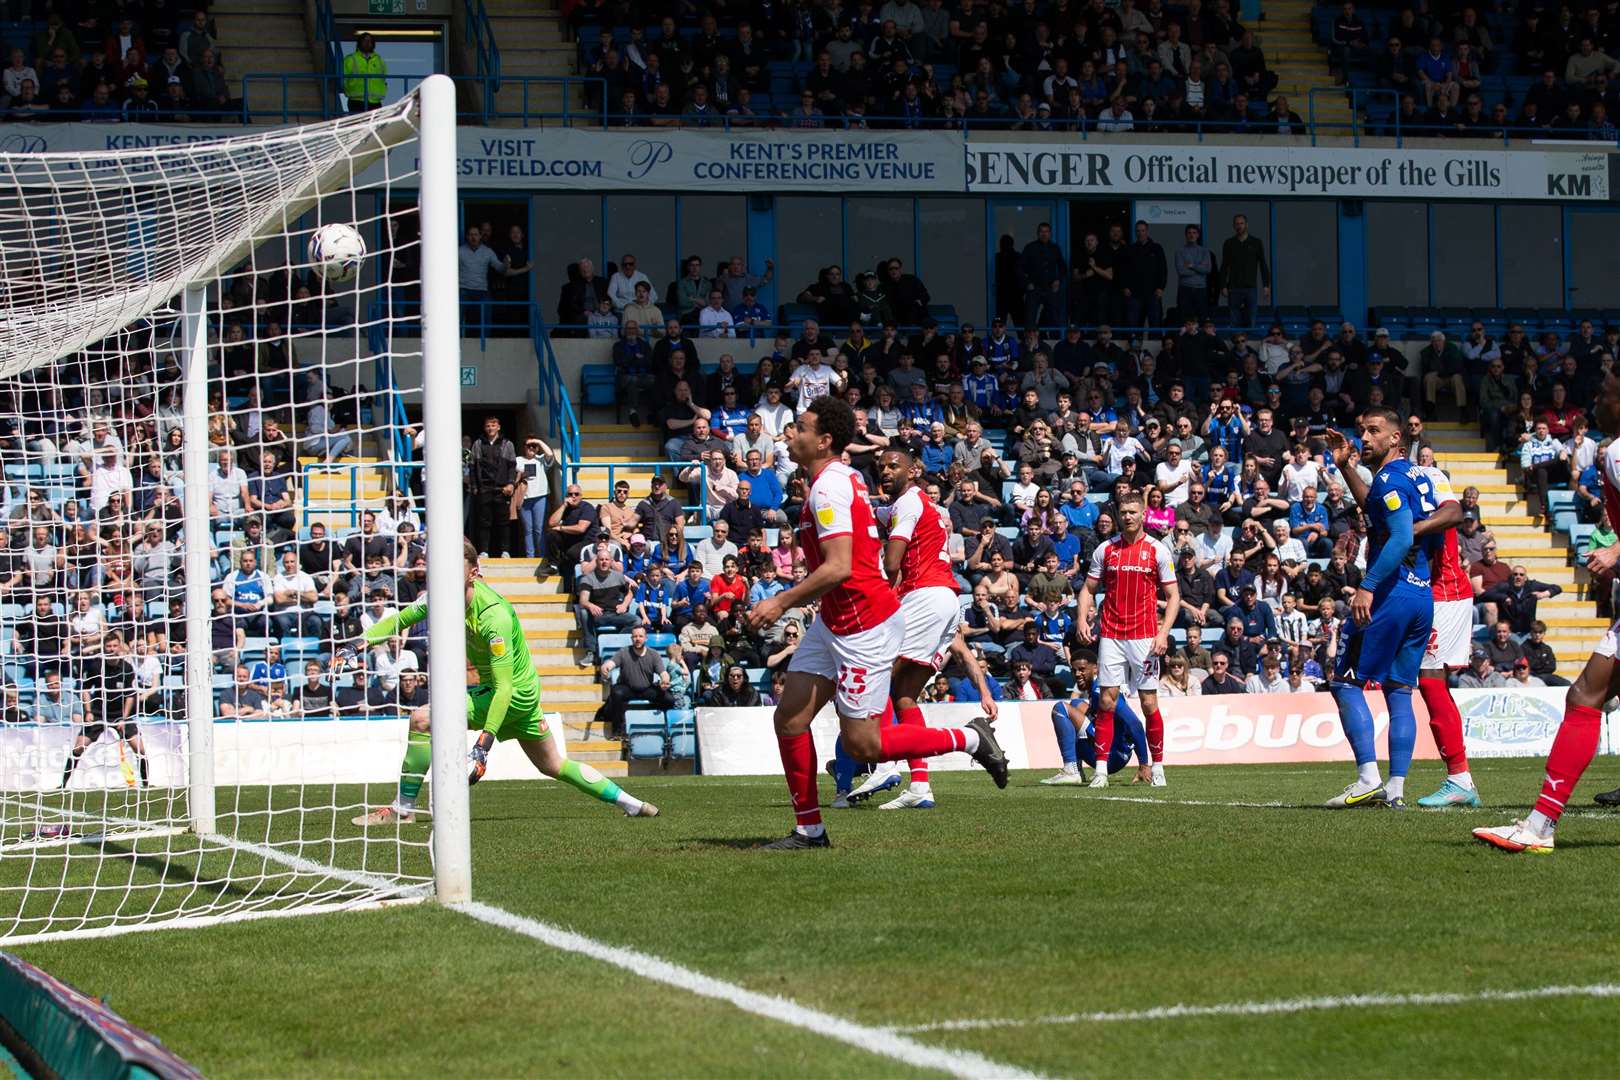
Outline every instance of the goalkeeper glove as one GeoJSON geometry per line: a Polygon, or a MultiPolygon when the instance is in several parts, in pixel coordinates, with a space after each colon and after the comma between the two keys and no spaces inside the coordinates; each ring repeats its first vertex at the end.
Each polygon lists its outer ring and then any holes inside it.
{"type": "Polygon", "coordinates": [[[489,751],[493,748],[495,741],[494,735],[486,730],[480,733],[468,755],[471,766],[469,777],[469,785],[477,783],[484,775],[487,770],[487,760],[489,751]]]}
{"type": "Polygon", "coordinates": [[[334,673],[340,672],[344,668],[352,665],[358,653],[354,646],[346,644],[339,647],[335,652],[332,665],[334,673]]]}

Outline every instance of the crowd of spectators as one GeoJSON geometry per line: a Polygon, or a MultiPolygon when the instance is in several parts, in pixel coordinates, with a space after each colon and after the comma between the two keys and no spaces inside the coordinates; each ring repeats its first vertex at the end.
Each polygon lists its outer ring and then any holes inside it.
{"type": "MultiPolygon", "coordinates": [[[[0,641],[7,683],[27,718],[49,712],[53,701],[83,712],[110,664],[134,666],[139,715],[185,715],[186,626],[182,468],[186,444],[175,355],[151,329],[123,333],[118,350],[94,350],[12,378],[0,393],[0,641]]],[[[354,434],[330,412],[355,414],[363,399],[328,389],[318,367],[293,380],[281,336],[265,341],[256,327],[273,312],[243,307],[265,283],[248,281],[246,299],[225,288],[212,335],[223,340],[211,358],[208,425],[209,639],[219,715],[245,718],[400,710],[426,693],[419,678],[401,681],[402,672],[423,670],[425,637],[407,634],[372,650],[357,673],[332,682],[325,659],[387,611],[421,596],[427,578],[422,523],[408,495],[390,497],[384,509],[357,514],[357,528],[333,532],[323,520],[304,517],[300,458],[329,461],[348,452],[354,434]]]]}
{"type": "Polygon", "coordinates": [[[32,36],[3,43],[7,63],[0,75],[0,114],[9,122],[51,121],[120,122],[220,122],[240,115],[240,102],[232,96],[214,22],[203,5],[180,10],[163,0],[148,0],[147,4],[121,3],[115,6],[47,4],[32,36]]]}
{"type": "MultiPolygon", "coordinates": [[[[763,634],[749,633],[738,614],[806,573],[792,527],[805,497],[805,479],[785,451],[800,409],[822,393],[842,395],[856,408],[857,432],[846,458],[872,482],[876,455],[887,446],[905,446],[919,455],[928,492],[952,519],[950,557],[963,598],[963,633],[1010,696],[1044,696],[1067,689],[1078,650],[1073,605],[1093,548],[1118,529],[1114,503],[1127,490],[1145,491],[1148,531],[1171,547],[1180,585],[1179,646],[1167,669],[1168,693],[1220,693],[1319,685],[1332,667],[1347,610],[1365,564],[1365,523],[1324,443],[1330,429],[1348,431],[1363,408],[1382,404],[1403,412],[1411,460],[1437,465],[1425,422],[1446,415],[1477,416],[1490,444],[1521,465],[1531,494],[1576,480],[1584,515],[1602,514],[1588,419],[1579,406],[1613,367],[1618,332],[1584,326],[1568,343],[1551,334],[1530,345],[1516,326],[1500,346],[1478,324],[1459,342],[1438,331],[1425,346],[1394,345],[1386,331],[1315,323],[1295,339],[1277,322],[1260,335],[1219,331],[1211,318],[1187,315],[1180,330],[1153,342],[1073,325],[1055,338],[994,319],[990,331],[900,333],[892,322],[873,333],[856,317],[838,337],[812,319],[745,371],[726,353],[712,370],[699,369],[690,326],[670,318],[649,341],[624,317],[613,354],[633,409],[650,403],[673,475],[687,484],[685,503],[706,509],[708,526],[696,528],[662,474],[642,497],[622,481],[606,506],[593,507],[570,485],[552,550],[576,597],[587,650],[595,653],[599,636],[638,627],[665,638],[607,710],[610,726],[629,693],[662,701],[666,674],[693,701],[730,699],[733,668],[760,694],[791,655],[813,604],[763,634]]],[[[1476,618],[1526,656],[1488,655],[1501,677],[1560,681],[1536,617],[1537,603],[1561,590],[1497,559],[1497,542],[1481,521],[1478,489],[1464,487],[1459,541],[1476,593],[1476,618]]],[[[940,691],[974,695],[959,671],[947,670],[940,691]]],[[[631,657],[618,656],[605,673],[625,676],[631,657]]],[[[1347,467],[1371,477],[1353,452],[1347,467]]],[[[844,278],[832,267],[822,284],[844,278]]]]}
{"type": "Polygon", "coordinates": [[[1611,5],[1549,5],[1526,3],[1515,6],[1417,5],[1362,14],[1350,0],[1335,8],[1328,39],[1333,69],[1343,81],[1394,93],[1402,126],[1441,136],[1526,136],[1550,129],[1560,138],[1584,138],[1612,142],[1620,138],[1615,122],[1620,101],[1620,65],[1614,58],[1620,41],[1620,16],[1611,5]]]}
{"type": "Polygon", "coordinates": [[[873,0],[762,0],[754,4],[660,5],[652,9],[623,0],[585,0],[563,6],[580,39],[579,73],[606,81],[606,110],[615,126],[703,127],[724,124],[776,124],[800,130],[832,126],[906,129],[970,124],[1021,130],[1151,132],[1209,126],[1257,133],[1303,133],[1300,119],[1284,97],[1270,96],[1278,83],[1252,28],[1240,24],[1232,0],[1036,2],[873,0]]]}

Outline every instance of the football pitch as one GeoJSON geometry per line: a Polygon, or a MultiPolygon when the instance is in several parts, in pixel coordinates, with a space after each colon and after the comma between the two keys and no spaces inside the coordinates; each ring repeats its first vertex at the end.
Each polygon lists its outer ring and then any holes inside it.
{"type": "MultiPolygon", "coordinates": [[[[1522,816],[1539,783],[1540,761],[1484,761],[1474,767],[1487,809],[1458,812],[1313,809],[1348,780],[1349,766],[1170,768],[1171,788],[1044,788],[1026,771],[999,792],[979,773],[935,773],[938,809],[890,814],[866,807],[827,814],[833,849],[779,854],[749,850],[790,827],[785,787],[774,779],[632,778],[629,789],[660,804],[663,817],[633,821],[554,783],[488,783],[472,790],[473,895],[512,916],[503,927],[431,904],[22,946],[20,955],[108,1003],[212,1077],[462,1075],[828,1076],[853,1073],[1090,1076],[1595,1075],[1612,1071],[1620,1048],[1620,816],[1591,809],[1590,795],[1618,779],[1620,759],[1599,758],[1547,857],[1507,856],[1472,842],[1469,829],[1522,816]],[[542,922],[550,942],[517,931],[542,922]]],[[[1434,764],[1419,764],[1407,797],[1425,795],[1441,778],[1434,764]]]]}

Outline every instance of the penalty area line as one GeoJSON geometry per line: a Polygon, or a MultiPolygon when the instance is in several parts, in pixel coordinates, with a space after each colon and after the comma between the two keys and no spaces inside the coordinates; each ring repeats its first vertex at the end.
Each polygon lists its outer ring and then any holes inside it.
{"type": "Polygon", "coordinates": [[[1102,1024],[1194,1018],[1292,1015],[1301,1013],[1361,1009],[1436,1007],[1558,998],[1620,998],[1620,984],[1603,983],[1582,985],[1557,985],[1515,990],[1389,994],[1366,994],[1198,1005],[1179,1004],[1135,1010],[1084,1012],[1026,1018],[971,1018],[889,1028],[897,1034],[980,1030],[1094,1023],[1102,1024]]]}
{"type": "Polygon", "coordinates": [[[753,991],[646,953],[601,942],[584,935],[475,901],[449,907],[478,921],[531,938],[558,950],[583,955],[689,993],[730,1004],[740,1010],[911,1065],[928,1068],[963,1078],[1031,1078],[1038,1075],[985,1057],[971,1051],[927,1045],[908,1038],[897,1029],[863,1025],[779,996],[753,991]]]}
{"type": "MultiPolygon", "coordinates": [[[[1179,799],[1144,796],[1098,795],[1077,792],[1069,794],[1069,798],[1084,800],[1180,807],[1205,807],[1273,810],[1330,810],[1322,803],[1305,803],[1179,799]]],[[[1482,814],[1500,816],[1524,809],[1523,805],[1464,807],[1422,808],[1414,805],[1411,810],[1420,815],[1453,816],[1482,814]]],[[[1567,818],[1591,819],[1620,817],[1620,812],[1596,807],[1571,807],[1564,812],[1567,818]]],[[[1376,813],[1380,807],[1350,808],[1362,813],[1376,813]]]]}

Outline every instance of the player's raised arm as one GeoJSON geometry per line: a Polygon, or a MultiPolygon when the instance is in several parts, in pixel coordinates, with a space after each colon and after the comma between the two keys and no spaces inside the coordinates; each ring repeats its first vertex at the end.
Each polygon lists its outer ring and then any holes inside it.
{"type": "Polygon", "coordinates": [[[1368,493],[1368,486],[1357,470],[1348,467],[1351,446],[1345,435],[1337,429],[1329,428],[1324,437],[1327,446],[1353,500],[1359,505],[1365,506],[1368,493]]]}

